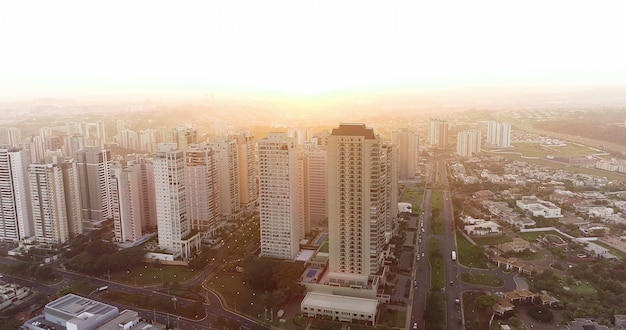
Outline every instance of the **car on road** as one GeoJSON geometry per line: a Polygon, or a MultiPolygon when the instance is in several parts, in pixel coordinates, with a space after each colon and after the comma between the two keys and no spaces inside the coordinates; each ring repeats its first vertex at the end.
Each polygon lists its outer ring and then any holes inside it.
{"type": "Polygon", "coordinates": [[[453,286],[454,284],[454,282],[452,281],[450,281],[450,286],[453,286]]]}
{"type": "Polygon", "coordinates": [[[418,329],[418,327],[417,322],[414,322],[413,324],[413,328],[411,329],[418,329]]]}
{"type": "Polygon", "coordinates": [[[421,256],[424,257],[425,255],[424,251],[423,253],[422,251],[421,256]]]}
{"type": "Polygon", "coordinates": [[[460,304],[460,301],[457,297],[455,300],[455,304],[460,304]]]}

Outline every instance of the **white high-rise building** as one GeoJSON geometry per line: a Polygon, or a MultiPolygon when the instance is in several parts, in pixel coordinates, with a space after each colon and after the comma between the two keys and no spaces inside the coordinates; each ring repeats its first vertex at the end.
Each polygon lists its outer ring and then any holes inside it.
{"type": "Polygon", "coordinates": [[[448,125],[447,121],[440,119],[436,118],[432,118],[429,120],[428,139],[428,143],[433,146],[437,146],[439,148],[447,148],[448,144],[448,125]]]}
{"type": "Polygon", "coordinates": [[[456,151],[457,155],[465,157],[470,157],[475,154],[480,153],[481,149],[481,132],[474,130],[467,131],[462,131],[458,132],[457,139],[457,149],[456,151]]]}
{"type": "Polygon", "coordinates": [[[213,150],[208,146],[204,144],[190,144],[185,151],[185,170],[187,194],[188,212],[191,224],[191,228],[197,230],[205,235],[212,236],[220,226],[220,215],[218,209],[218,193],[216,163],[213,150]]]}
{"type": "Polygon", "coordinates": [[[109,150],[105,150],[94,146],[88,146],[81,150],[77,154],[77,160],[79,175],[83,221],[100,222],[111,218],[111,214],[110,203],[111,199],[110,192],[110,176],[111,154],[109,150]]]}
{"type": "Polygon", "coordinates": [[[237,148],[238,177],[240,201],[240,205],[243,207],[252,207],[258,199],[258,155],[256,142],[254,140],[254,136],[247,132],[246,132],[233,136],[237,141],[237,148]]]}
{"type": "Polygon", "coordinates": [[[259,157],[259,203],[260,223],[261,255],[268,257],[286,259],[295,259],[299,251],[299,242],[300,234],[298,192],[297,157],[296,142],[294,138],[289,138],[283,133],[270,133],[267,137],[258,141],[259,157]]]}
{"type": "Polygon", "coordinates": [[[383,142],[381,138],[363,124],[341,124],[339,128],[333,129],[328,146],[328,196],[329,250],[329,281],[331,285],[370,288],[372,276],[378,276],[382,270],[386,240],[385,233],[397,215],[394,194],[397,194],[397,176],[393,146],[383,142]]]}
{"type": "Polygon", "coordinates": [[[63,149],[64,155],[68,157],[75,158],[77,154],[80,150],[84,149],[85,145],[85,141],[83,136],[76,133],[65,137],[64,145],[63,149]]]}
{"type": "Polygon", "coordinates": [[[310,141],[313,135],[313,129],[311,128],[299,127],[295,128],[289,128],[288,131],[288,136],[291,137],[295,139],[297,144],[300,145],[310,141]]]}
{"type": "Polygon", "coordinates": [[[18,147],[22,141],[20,129],[15,127],[11,127],[7,129],[8,143],[11,146],[18,147]]]}
{"type": "Polygon", "coordinates": [[[148,130],[143,130],[139,132],[139,149],[144,152],[151,154],[155,153],[156,149],[156,131],[151,129],[146,129],[148,130]]]}
{"type": "Polygon", "coordinates": [[[218,186],[218,191],[219,201],[218,205],[220,213],[224,218],[229,220],[234,218],[241,210],[240,197],[239,173],[237,157],[237,140],[229,138],[221,138],[217,141],[208,143],[214,152],[216,161],[218,186]]]}
{"type": "Polygon", "coordinates": [[[179,149],[175,143],[162,143],[157,145],[157,153],[153,161],[157,224],[158,241],[159,246],[172,252],[178,257],[187,260],[200,248],[200,235],[191,235],[191,228],[187,206],[187,195],[185,175],[185,162],[183,150],[179,149]]]}
{"type": "Polygon", "coordinates": [[[119,131],[117,136],[119,145],[124,148],[135,150],[139,150],[140,148],[140,143],[138,134],[134,131],[125,129],[120,131],[119,131]]]}
{"type": "Polygon", "coordinates": [[[489,121],[487,124],[487,143],[494,146],[501,147],[511,147],[511,125],[508,123],[500,123],[493,121],[489,121]]]}
{"type": "Polygon", "coordinates": [[[16,147],[8,146],[0,146],[0,239],[6,240],[17,241],[33,236],[33,229],[31,203],[27,168],[29,163],[28,151],[16,147]]]}
{"type": "Polygon", "coordinates": [[[65,193],[64,189],[62,169],[54,162],[45,162],[47,163],[29,164],[29,173],[30,189],[32,200],[32,211],[35,236],[38,242],[50,244],[62,244],[68,241],[70,237],[67,215],[65,193]]]}
{"type": "Polygon", "coordinates": [[[397,146],[398,154],[398,176],[400,180],[414,179],[418,171],[419,141],[417,133],[406,130],[392,132],[392,142],[397,146]]]}
{"type": "Polygon", "coordinates": [[[27,150],[29,154],[31,161],[35,163],[43,160],[45,152],[45,147],[43,139],[39,136],[31,136],[23,145],[27,150]]]}

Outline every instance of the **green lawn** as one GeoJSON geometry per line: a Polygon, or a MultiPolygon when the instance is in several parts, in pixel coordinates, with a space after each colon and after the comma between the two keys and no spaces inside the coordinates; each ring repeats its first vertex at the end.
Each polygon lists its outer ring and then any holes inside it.
{"type": "Polygon", "coordinates": [[[253,291],[243,280],[242,274],[234,273],[221,272],[218,275],[206,282],[205,287],[209,289],[213,289],[218,292],[225,300],[228,306],[240,312],[261,320],[265,312],[265,304],[270,305],[267,294],[253,291]]]}
{"type": "Polygon", "coordinates": [[[512,238],[508,236],[502,235],[498,235],[500,236],[480,237],[473,237],[472,239],[476,244],[486,246],[492,246],[512,241],[512,238]]]}
{"type": "Polygon", "coordinates": [[[553,230],[549,230],[551,231],[528,232],[521,232],[517,233],[520,237],[532,243],[532,242],[536,242],[536,239],[540,236],[550,235],[554,235],[562,238],[565,242],[569,242],[569,238],[566,237],[553,230]]]}
{"type": "Polygon", "coordinates": [[[408,184],[410,185],[405,186],[403,193],[400,197],[399,202],[407,202],[412,204],[412,214],[419,214],[421,205],[423,199],[424,193],[423,187],[419,187],[414,185],[408,184]]]}
{"type": "Polygon", "coordinates": [[[572,287],[572,292],[581,295],[595,296],[597,292],[597,290],[586,281],[581,281],[580,284],[573,288],[572,287]]]}
{"type": "Polygon", "coordinates": [[[562,146],[552,146],[548,149],[554,151],[553,155],[558,157],[559,156],[569,157],[574,156],[584,156],[594,154],[598,152],[587,147],[570,143],[566,143],[566,145],[562,146]]]}
{"type": "Polygon", "coordinates": [[[618,258],[622,260],[626,260],[626,253],[623,252],[619,250],[614,247],[602,242],[597,241],[593,241],[593,243],[594,243],[607,249],[608,249],[610,253],[614,255],[618,258]]]}
{"type": "Polygon", "coordinates": [[[428,292],[427,297],[425,311],[426,329],[442,330],[446,328],[446,318],[445,301],[445,297],[443,293],[439,292],[428,292]]]}
{"type": "Polygon", "coordinates": [[[440,289],[445,287],[445,282],[444,265],[442,256],[440,250],[440,241],[437,239],[429,239],[429,260],[431,267],[431,286],[436,289],[440,289]]]}
{"type": "Polygon", "coordinates": [[[465,283],[485,286],[496,287],[500,287],[504,285],[504,281],[500,278],[496,276],[488,274],[462,273],[460,276],[461,281],[465,283]]]}
{"type": "Polygon", "coordinates": [[[190,279],[198,272],[183,266],[170,266],[159,264],[144,264],[143,267],[138,267],[128,270],[122,270],[115,272],[111,272],[111,280],[139,286],[150,285],[160,285],[165,283],[182,282],[190,279]]]}
{"type": "Polygon", "coordinates": [[[430,224],[431,233],[437,235],[443,235],[444,226],[443,225],[443,221],[441,215],[443,208],[443,202],[442,191],[437,189],[438,190],[433,190],[431,197],[431,204],[432,216],[430,224]]]}
{"type": "Polygon", "coordinates": [[[487,261],[488,261],[487,257],[484,254],[482,246],[474,245],[465,238],[466,237],[456,230],[457,252],[457,254],[459,263],[468,267],[475,268],[480,268],[487,269],[488,267],[487,261]]]}

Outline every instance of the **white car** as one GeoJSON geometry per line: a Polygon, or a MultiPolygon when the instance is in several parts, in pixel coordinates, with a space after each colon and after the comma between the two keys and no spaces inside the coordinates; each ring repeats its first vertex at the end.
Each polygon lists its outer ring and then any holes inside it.
{"type": "Polygon", "coordinates": [[[413,329],[418,329],[418,326],[416,322],[414,322],[413,325],[413,329]]]}

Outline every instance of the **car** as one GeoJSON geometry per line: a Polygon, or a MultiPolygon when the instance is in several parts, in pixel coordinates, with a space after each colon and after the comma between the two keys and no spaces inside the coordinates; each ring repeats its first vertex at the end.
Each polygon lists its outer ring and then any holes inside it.
{"type": "Polygon", "coordinates": [[[413,325],[413,329],[418,329],[418,326],[417,322],[414,322],[413,325]]]}
{"type": "Polygon", "coordinates": [[[453,286],[454,284],[454,282],[452,281],[450,281],[450,286],[453,286]]]}
{"type": "Polygon", "coordinates": [[[460,300],[457,298],[456,297],[455,302],[456,304],[460,304],[460,300]]]}
{"type": "Polygon", "coordinates": [[[421,256],[424,257],[425,255],[424,251],[423,253],[422,251],[421,256]]]}

